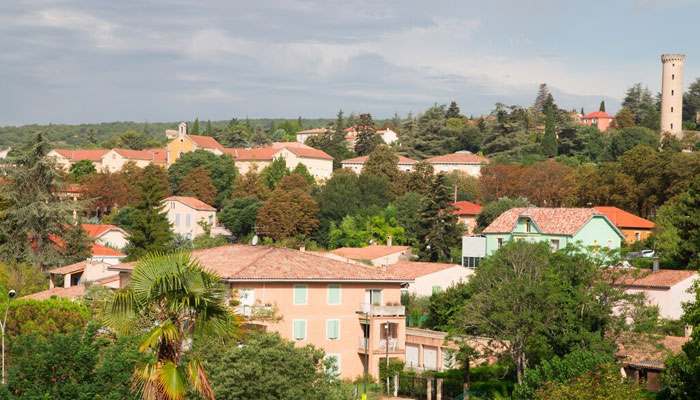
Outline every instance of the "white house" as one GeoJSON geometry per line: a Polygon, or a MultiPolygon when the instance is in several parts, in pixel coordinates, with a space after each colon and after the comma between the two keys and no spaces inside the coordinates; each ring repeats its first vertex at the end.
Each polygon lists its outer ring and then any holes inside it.
{"type": "Polygon", "coordinates": [[[419,296],[429,296],[434,293],[440,292],[461,281],[467,281],[470,276],[474,274],[474,269],[455,264],[402,261],[387,267],[387,271],[393,274],[399,274],[414,281],[406,285],[405,289],[408,293],[415,294],[419,296]]]}
{"type": "Polygon", "coordinates": [[[380,135],[385,143],[389,145],[397,141],[398,139],[398,134],[394,131],[389,128],[384,128],[386,129],[378,130],[377,129],[376,134],[380,135]]]}
{"type": "Polygon", "coordinates": [[[167,214],[167,217],[172,226],[171,231],[188,239],[192,239],[205,233],[199,222],[204,221],[214,227],[217,225],[215,208],[201,201],[194,197],[180,196],[172,196],[163,200],[167,214]]]}
{"type": "Polygon", "coordinates": [[[299,164],[303,164],[314,178],[318,181],[323,181],[331,178],[333,170],[333,157],[322,151],[298,142],[274,142],[269,147],[255,148],[225,148],[224,152],[232,155],[241,174],[244,174],[252,168],[256,168],[258,172],[270,164],[277,158],[283,158],[288,169],[293,170],[299,164]]]}
{"type": "Polygon", "coordinates": [[[315,128],[317,129],[312,129],[300,131],[296,133],[297,142],[302,143],[304,143],[311,137],[328,132],[328,129],[322,128],[315,128]]]}
{"type": "Polygon", "coordinates": [[[83,229],[87,231],[88,236],[93,239],[95,243],[119,249],[123,249],[128,243],[128,233],[118,226],[106,224],[82,224],[83,229]]]}
{"type": "Polygon", "coordinates": [[[143,168],[151,164],[155,164],[166,168],[167,154],[167,149],[161,149],[141,150],[121,149],[110,149],[101,157],[101,169],[111,172],[119,172],[127,162],[133,162],[138,167],[143,168]]]}
{"type": "MultiPolygon", "coordinates": [[[[342,168],[346,168],[351,170],[358,174],[362,171],[363,168],[369,157],[370,156],[363,156],[344,160],[341,162],[342,168]]],[[[404,171],[408,172],[412,171],[414,166],[417,162],[407,157],[397,155],[398,158],[397,167],[400,171],[404,171]]]]}

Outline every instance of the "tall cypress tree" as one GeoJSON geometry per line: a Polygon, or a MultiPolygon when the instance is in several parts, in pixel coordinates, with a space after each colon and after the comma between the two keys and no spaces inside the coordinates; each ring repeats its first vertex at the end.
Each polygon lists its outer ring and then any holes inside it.
{"type": "Polygon", "coordinates": [[[419,241],[419,256],[422,261],[438,262],[455,261],[450,259],[451,249],[459,245],[460,239],[463,232],[463,226],[458,223],[458,217],[452,212],[455,210],[446,180],[446,176],[441,173],[435,179],[431,187],[431,192],[424,206],[420,212],[419,241]]]}
{"type": "Polygon", "coordinates": [[[599,111],[605,112],[606,110],[605,103],[603,99],[600,104],[599,111]]]}
{"type": "Polygon", "coordinates": [[[341,108],[337,114],[337,118],[334,126],[335,130],[332,137],[332,142],[335,144],[343,143],[344,145],[345,139],[345,134],[346,122],[344,118],[343,110],[341,108]]]}
{"type": "Polygon", "coordinates": [[[554,109],[553,107],[549,107],[546,112],[545,130],[543,138],[541,144],[541,150],[543,155],[550,158],[556,156],[558,152],[558,147],[555,130],[555,124],[554,109]]]}
{"type": "Polygon", "coordinates": [[[451,101],[450,105],[445,114],[445,118],[447,119],[452,118],[459,118],[460,114],[460,110],[456,102],[457,101],[451,101]]]}
{"type": "Polygon", "coordinates": [[[198,118],[196,118],[193,125],[192,131],[190,132],[189,133],[193,135],[200,135],[200,129],[199,122],[198,118]]]}
{"type": "Polygon", "coordinates": [[[213,135],[212,127],[211,122],[210,120],[207,120],[206,128],[205,133],[206,136],[212,137],[213,135]]]}
{"type": "Polygon", "coordinates": [[[355,147],[355,152],[361,156],[367,155],[371,153],[379,142],[377,139],[376,131],[374,127],[374,123],[370,113],[364,113],[359,116],[357,127],[358,132],[355,147]]]}

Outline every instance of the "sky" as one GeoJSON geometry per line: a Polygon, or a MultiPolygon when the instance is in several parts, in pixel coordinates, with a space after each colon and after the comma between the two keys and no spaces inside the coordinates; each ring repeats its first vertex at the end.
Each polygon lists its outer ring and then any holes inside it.
{"type": "Polygon", "coordinates": [[[655,93],[661,88],[661,53],[686,53],[684,80],[686,86],[700,75],[700,23],[700,0],[519,0],[507,1],[371,0],[279,1],[183,0],[1,0],[0,5],[0,126],[39,123],[84,123],[118,121],[168,121],[243,118],[333,118],[340,108],[346,113],[371,112],[375,119],[420,112],[433,105],[456,101],[465,115],[489,114],[496,102],[531,106],[540,83],[548,84],[560,108],[595,111],[603,99],[609,112],[616,112],[627,87],[640,81],[655,93]]]}

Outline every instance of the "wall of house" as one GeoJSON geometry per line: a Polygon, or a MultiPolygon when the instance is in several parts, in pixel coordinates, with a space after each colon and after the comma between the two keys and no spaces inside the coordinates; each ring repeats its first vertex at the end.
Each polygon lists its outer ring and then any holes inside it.
{"type": "Polygon", "coordinates": [[[385,143],[389,145],[395,142],[398,138],[397,133],[389,129],[385,129],[381,135],[380,135],[385,143]]]}
{"type": "Polygon", "coordinates": [[[659,313],[661,317],[669,319],[678,320],[683,314],[682,303],[692,301],[695,297],[691,294],[686,292],[692,285],[694,281],[698,279],[698,275],[688,278],[671,287],[671,289],[641,289],[631,288],[626,290],[626,292],[635,294],[638,293],[644,293],[650,305],[657,305],[659,308],[659,313]]]}
{"type": "Polygon", "coordinates": [[[216,225],[216,215],[215,211],[204,211],[196,210],[178,201],[165,201],[168,220],[172,224],[171,228],[173,232],[192,239],[204,233],[203,229],[197,222],[203,219],[208,222],[212,223],[212,225],[216,225]]]}
{"type": "Polygon", "coordinates": [[[47,153],[48,158],[49,157],[53,157],[56,163],[59,167],[65,171],[68,171],[70,167],[70,163],[69,159],[61,155],[53,150],[52,150],[47,153]]]}
{"type": "Polygon", "coordinates": [[[371,260],[373,265],[378,266],[385,266],[394,264],[400,261],[409,261],[412,254],[411,249],[407,249],[381,257],[377,258],[371,260]]]}
{"type": "Polygon", "coordinates": [[[604,217],[600,216],[595,216],[589,220],[572,238],[573,242],[581,241],[582,245],[587,246],[595,246],[608,247],[614,249],[619,249],[621,245],[621,240],[622,240],[613,227],[608,223],[604,217]]]}
{"type": "Polygon", "coordinates": [[[235,164],[240,173],[243,174],[247,173],[251,168],[255,168],[256,172],[259,173],[272,162],[268,161],[251,161],[245,160],[247,161],[236,161],[235,164]]]}
{"type": "Polygon", "coordinates": [[[317,180],[323,180],[330,179],[333,169],[333,160],[321,159],[304,157],[300,157],[283,147],[274,157],[281,157],[285,158],[287,168],[293,170],[299,163],[304,164],[311,174],[317,180]]]}
{"type": "Polygon", "coordinates": [[[105,278],[118,275],[118,272],[108,270],[107,268],[109,264],[97,263],[88,263],[85,268],[83,275],[83,281],[94,281],[105,278]]]}
{"type": "Polygon", "coordinates": [[[122,249],[128,244],[128,240],[125,234],[120,231],[112,229],[107,231],[98,237],[94,242],[110,247],[114,247],[118,249],[122,249]]]}
{"type": "Polygon", "coordinates": [[[638,241],[647,239],[651,234],[651,230],[647,229],[639,229],[619,228],[625,237],[625,243],[633,243],[638,241]],[[639,240],[637,240],[637,235],[639,236],[639,240]]]}
{"type": "Polygon", "coordinates": [[[471,216],[461,215],[459,216],[458,217],[458,221],[463,224],[465,225],[466,229],[465,233],[468,234],[472,234],[474,229],[476,225],[476,216],[471,216]]]}
{"type": "MultiPolygon", "coordinates": [[[[365,289],[382,289],[382,305],[400,305],[400,283],[370,283],[298,282],[234,282],[230,284],[234,297],[240,296],[244,288],[247,293],[252,293],[252,299],[247,300],[248,304],[273,306],[276,314],[282,320],[263,322],[268,331],[278,332],[287,339],[293,339],[294,320],[306,320],[306,339],[296,341],[297,346],[313,344],[324,349],[326,353],[340,356],[340,375],[344,378],[353,378],[363,373],[364,352],[362,339],[364,335],[362,322],[365,316],[355,313],[361,310],[361,304],[365,303],[365,289]],[[307,285],[307,304],[294,305],[294,285],[307,285]],[[326,329],[328,320],[340,320],[339,339],[328,339],[326,329]],[[340,305],[330,305],[328,299],[329,287],[333,284],[340,285],[340,305]]],[[[374,354],[372,346],[379,346],[378,331],[382,322],[390,321],[399,325],[398,349],[404,349],[405,333],[405,316],[397,317],[373,317],[370,321],[370,373],[376,377],[378,356],[374,354]]]]}
{"type": "Polygon", "coordinates": [[[461,171],[469,175],[476,177],[480,177],[481,164],[450,163],[430,163],[433,165],[435,174],[442,172],[448,173],[454,171],[461,171]]]}
{"type": "Polygon", "coordinates": [[[341,163],[342,167],[345,168],[349,169],[358,174],[363,170],[364,164],[358,163],[341,163]]]}
{"type": "Polygon", "coordinates": [[[443,291],[449,287],[461,281],[468,281],[469,277],[474,274],[474,269],[458,266],[453,267],[415,278],[414,282],[409,284],[407,289],[409,293],[414,293],[420,296],[430,296],[433,292],[433,288],[437,286],[443,291]]]}
{"type": "Polygon", "coordinates": [[[110,172],[119,172],[128,161],[133,161],[138,168],[143,168],[151,164],[151,160],[135,159],[130,159],[123,156],[114,151],[110,151],[102,157],[102,168],[110,172]]]}
{"type": "Polygon", "coordinates": [[[94,255],[90,257],[90,260],[94,262],[99,262],[112,265],[116,265],[122,262],[122,261],[126,256],[127,255],[117,256],[108,256],[98,255],[94,255]]]}
{"type": "MultiPolygon", "coordinates": [[[[543,235],[536,233],[527,234],[523,233],[515,236],[509,233],[486,233],[486,254],[490,255],[498,249],[498,239],[502,238],[504,244],[513,240],[525,240],[531,242],[545,241],[551,245],[552,240],[559,240],[559,248],[564,248],[571,241],[570,237],[563,235],[543,235]]],[[[533,231],[534,229],[534,223],[533,225],[533,231]]]]}

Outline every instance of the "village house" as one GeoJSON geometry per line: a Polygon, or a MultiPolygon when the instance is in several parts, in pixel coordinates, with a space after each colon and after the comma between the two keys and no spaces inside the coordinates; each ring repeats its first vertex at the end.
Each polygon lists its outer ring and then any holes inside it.
{"type": "Polygon", "coordinates": [[[107,171],[112,173],[121,171],[124,165],[129,162],[133,162],[136,167],[143,168],[151,164],[157,165],[163,167],[167,167],[167,149],[161,149],[139,150],[123,149],[111,149],[101,157],[101,170],[107,171]]]}
{"type": "Polygon", "coordinates": [[[319,134],[323,134],[329,131],[328,129],[322,128],[315,128],[317,129],[312,129],[300,131],[296,132],[296,138],[297,142],[301,143],[305,143],[310,137],[318,136],[319,134]]]}
{"type": "Polygon", "coordinates": [[[84,294],[86,281],[97,285],[115,289],[119,287],[119,272],[108,269],[111,265],[103,263],[87,260],[48,271],[49,277],[49,289],[44,291],[33,293],[29,295],[21,297],[21,299],[27,299],[42,300],[54,297],[63,297],[75,300],[84,294]],[[56,286],[54,282],[63,277],[63,286],[56,286]]]}
{"type": "Polygon", "coordinates": [[[462,223],[465,227],[465,234],[472,234],[474,229],[476,225],[476,219],[477,215],[481,212],[483,207],[478,203],[473,203],[469,201],[460,201],[453,203],[453,204],[456,209],[453,213],[458,216],[459,223],[462,223]]]}
{"type": "MultiPolygon", "coordinates": [[[[344,160],[341,162],[342,168],[346,168],[351,170],[358,174],[361,172],[365,164],[369,158],[369,156],[363,156],[344,160]]],[[[408,172],[412,171],[414,166],[418,162],[402,155],[397,155],[398,158],[397,167],[400,171],[404,171],[408,172]]]]}
{"type": "Polygon", "coordinates": [[[99,262],[112,265],[115,265],[121,262],[127,255],[118,250],[112,248],[98,243],[91,243],[92,251],[90,260],[94,262],[99,262]]]}
{"type": "Polygon", "coordinates": [[[612,123],[615,117],[602,111],[596,111],[591,113],[584,115],[580,117],[580,123],[584,125],[591,126],[596,126],[600,131],[604,131],[608,129],[612,123]]]}
{"type": "Polygon", "coordinates": [[[217,155],[223,154],[224,147],[213,137],[187,134],[187,125],[181,122],[177,137],[168,143],[166,150],[166,165],[169,167],[174,164],[181,155],[185,153],[192,152],[198,149],[203,149],[211,152],[217,155]]]}
{"type": "Polygon", "coordinates": [[[644,382],[646,389],[651,392],[658,392],[661,388],[660,379],[661,373],[666,369],[665,362],[669,356],[680,353],[684,344],[692,339],[688,337],[654,335],[629,332],[622,332],[616,341],[617,345],[616,357],[623,366],[621,370],[622,376],[640,383],[644,382]]]}
{"type": "Polygon", "coordinates": [[[95,243],[101,245],[118,249],[123,249],[128,243],[128,233],[118,226],[106,224],[82,224],[83,229],[85,229],[89,237],[93,239],[95,243]]]}
{"type": "Polygon", "coordinates": [[[55,159],[57,165],[65,171],[69,170],[71,165],[78,161],[87,160],[91,161],[94,165],[96,170],[99,171],[102,169],[102,157],[110,150],[81,150],[59,149],[53,149],[47,153],[47,156],[55,159]]]}
{"type": "Polygon", "coordinates": [[[216,210],[217,209],[193,197],[181,196],[172,196],[163,200],[168,220],[171,224],[171,228],[174,233],[188,239],[193,239],[205,233],[204,229],[199,222],[203,221],[213,227],[217,227],[216,210]]]}
{"type": "Polygon", "coordinates": [[[405,286],[402,291],[420,296],[429,296],[435,293],[438,293],[461,281],[466,282],[470,276],[474,274],[474,269],[464,267],[458,264],[454,264],[423,262],[403,261],[387,266],[387,271],[393,274],[402,276],[411,279],[413,282],[405,286]]]}
{"type": "MultiPolygon", "coordinates": [[[[295,342],[298,347],[311,344],[325,350],[327,357],[334,360],[341,378],[354,378],[363,373],[366,358],[370,375],[378,377],[378,365],[388,350],[390,358],[403,360],[405,352],[405,308],[400,304],[401,286],[411,281],[401,276],[394,275],[384,269],[367,266],[361,263],[335,260],[320,254],[278,247],[240,245],[220,247],[193,251],[192,255],[206,268],[217,273],[232,292],[232,298],[238,302],[236,309],[247,321],[295,342]]],[[[120,272],[122,286],[127,284],[134,262],[111,267],[111,270],[120,272]]]]}
{"type": "Polygon", "coordinates": [[[393,246],[389,237],[386,245],[378,245],[374,244],[364,247],[358,248],[348,247],[344,247],[333,250],[329,253],[349,260],[364,261],[369,262],[375,266],[381,267],[394,264],[400,261],[409,261],[412,255],[411,246],[393,246]]]}
{"type": "Polygon", "coordinates": [[[615,207],[611,206],[596,206],[594,209],[606,215],[609,220],[622,232],[625,237],[625,242],[632,243],[647,239],[651,234],[651,232],[654,227],[654,223],[650,221],[615,207]]]}
{"type": "Polygon", "coordinates": [[[434,370],[441,371],[460,368],[456,358],[460,345],[465,343],[480,354],[471,360],[472,365],[493,364],[497,362],[499,354],[505,351],[500,344],[495,343],[492,339],[480,337],[454,337],[448,340],[448,333],[411,327],[406,327],[406,342],[405,365],[407,369],[418,371],[434,370]]]}
{"type": "Polygon", "coordinates": [[[274,142],[269,147],[255,148],[227,148],[222,151],[232,155],[236,163],[236,166],[241,174],[244,174],[254,167],[259,172],[278,158],[283,158],[288,169],[292,170],[302,163],[316,180],[321,182],[330,178],[333,171],[333,157],[322,151],[300,143],[294,142],[274,142]]]}
{"type": "MultiPolygon", "coordinates": [[[[375,134],[379,135],[382,139],[385,144],[390,145],[398,140],[398,134],[390,128],[383,128],[385,129],[375,130],[375,134]]],[[[346,144],[349,149],[354,149],[357,139],[359,132],[359,127],[355,126],[352,126],[345,129],[346,135],[345,134],[346,144]]]]}
{"type": "Polygon", "coordinates": [[[480,176],[481,167],[489,162],[488,158],[474,154],[466,150],[464,151],[458,151],[452,154],[437,156],[424,160],[432,165],[436,174],[443,172],[447,173],[455,171],[460,171],[472,176],[476,177],[480,176]]]}

